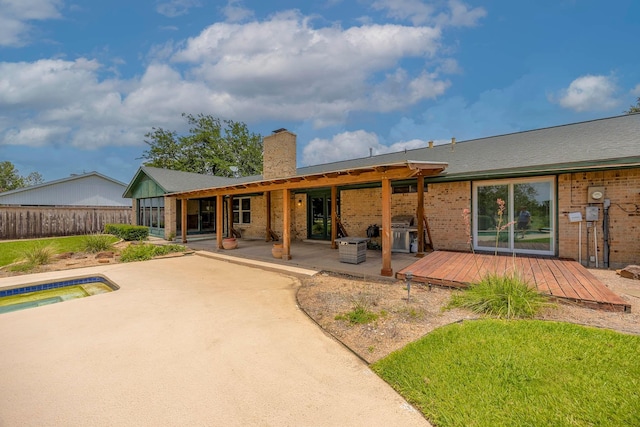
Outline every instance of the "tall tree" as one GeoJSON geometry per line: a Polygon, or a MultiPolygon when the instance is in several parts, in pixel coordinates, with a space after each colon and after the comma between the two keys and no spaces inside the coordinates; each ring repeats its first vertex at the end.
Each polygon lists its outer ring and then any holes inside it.
{"type": "Polygon", "coordinates": [[[242,176],[254,175],[262,173],[262,139],[260,135],[250,132],[244,123],[230,120],[222,120],[208,115],[200,114],[195,116],[191,114],[182,114],[190,125],[189,134],[179,136],[175,131],[171,131],[160,128],[154,128],[145,135],[145,142],[151,147],[143,152],[142,158],[147,160],[144,165],[227,177],[233,177],[236,173],[242,176]]]}
{"type": "Polygon", "coordinates": [[[25,186],[24,178],[19,175],[18,171],[12,163],[8,161],[2,161],[0,164],[0,192],[8,191],[23,187],[25,186]]]}
{"type": "Polygon", "coordinates": [[[19,172],[11,162],[7,161],[0,162],[0,192],[8,191],[24,187],[40,184],[44,182],[42,175],[37,172],[32,172],[25,177],[21,176],[19,172]]]}
{"type": "Polygon", "coordinates": [[[633,105],[630,106],[629,110],[626,111],[627,114],[640,113],[640,97],[638,97],[637,100],[637,102],[635,106],[633,105]]]}

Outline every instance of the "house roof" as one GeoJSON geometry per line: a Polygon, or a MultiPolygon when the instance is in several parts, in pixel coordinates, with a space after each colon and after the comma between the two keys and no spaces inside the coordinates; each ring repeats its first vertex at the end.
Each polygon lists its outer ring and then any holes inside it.
{"type": "Polygon", "coordinates": [[[123,197],[132,197],[133,188],[137,183],[142,175],[146,175],[162,188],[167,193],[171,193],[181,191],[187,191],[197,189],[224,186],[234,184],[249,179],[255,178],[260,179],[260,176],[256,177],[230,178],[180,171],[145,166],[141,166],[136,173],[124,193],[123,197]]]}
{"type": "MultiPolygon", "coordinates": [[[[311,177],[329,176],[333,174],[347,174],[372,168],[377,169],[387,166],[425,162],[434,165],[443,165],[439,174],[432,174],[426,178],[430,180],[457,180],[512,176],[534,175],[600,169],[628,167],[640,167],[640,113],[619,116],[458,142],[386,154],[298,168],[295,176],[285,180],[299,183],[311,177]]],[[[273,186],[283,184],[277,180],[264,180],[261,175],[238,178],[225,178],[142,166],[125,192],[125,197],[131,197],[131,190],[139,174],[144,173],[152,179],[168,193],[181,193],[198,194],[197,190],[222,189],[258,188],[257,184],[273,186]]]]}
{"type": "Polygon", "coordinates": [[[442,162],[449,164],[445,175],[449,178],[458,178],[478,176],[497,176],[518,173],[549,173],[580,169],[629,166],[640,166],[640,114],[633,114],[502,135],[457,142],[453,144],[436,145],[432,148],[423,148],[300,168],[298,174],[320,173],[338,169],[346,169],[408,160],[442,162]]]}
{"type": "Polygon", "coordinates": [[[0,193],[0,205],[61,206],[130,206],[130,202],[121,197],[121,193],[127,184],[94,171],[93,171],[87,173],[75,175],[64,178],[0,193]]]}

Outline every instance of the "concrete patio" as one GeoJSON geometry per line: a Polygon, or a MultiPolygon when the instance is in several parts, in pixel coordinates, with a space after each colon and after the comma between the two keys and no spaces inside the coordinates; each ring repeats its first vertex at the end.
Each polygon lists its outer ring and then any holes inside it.
{"type": "MultiPolygon", "coordinates": [[[[224,258],[231,257],[236,262],[244,262],[252,263],[256,261],[290,267],[297,267],[322,271],[330,271],[345,274],[364,279],[387,280],[396,280],[392,277],[385,277],[380,274],[382,267],[382,256],[380,250],[367,250],[366,261],[359,264],[340,262],[339,249],[332,249],[329,242],[319,241],[293,241],[291,245],[292,260],[277,259],[272,256],[271,249],[274,242],[266,242],[261,239],[238,239],[238,248],[231,250],[217,249],[215,236],[204,236],[202,237],[191,237],[186,245],[193,250],[206,251],[210,256],[224,258]]],[[[392,255],[392,268],[395,277],[395,273],[417,261],[415,253],[394,253],[392,255]]]]}
{"type": "Polygon", "coordinates": [[[427,421],[354,355],[319,329],[296,305],[295,295],[299,282],[291,274],[314,274],[299,267],[285,273],[272,272],[195,255],[183,257],[11,277],[0,279],[0,288],[87,275],[103,274],[122,288],[113,292],[0,315],[2,398],[0,402],[0,426],[23,426],[244,426],[248,425],[379,426],[400,425],[429,426],[427,421]]]}

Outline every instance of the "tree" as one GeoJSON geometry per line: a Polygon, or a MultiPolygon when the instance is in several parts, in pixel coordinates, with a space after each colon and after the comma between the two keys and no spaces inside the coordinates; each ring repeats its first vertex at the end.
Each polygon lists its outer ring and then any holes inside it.
{"type": "Polygon", "coordinates": [[[182,113],[190,126],[188,135],[179,136],[175,131],[171,131],[160,128],[152,128],[151,132],[145,134],[145,143],[151,147],[143,152],[142,158],[147,160],[144,164],[148,166],[226,177],[254,175],[262,173],[262,139],[260,135],[250,132],[244,123],[227,120],[222,121],[209,115],[200,114],[196,116],[182,113]]]}
{"type": "Polygon", "coordinates": [[[43,184],[44,180],[42,176],[39,172],[31,172],[30,174],[23,178],[26,187],[27,186],[31,186],[39,184],[43,184]]]}
{"type": "Polygon", "coordinates": [[[635,106],[633,105],[630,106],[629,110],[626,111],[627,114],[640,113],[640,97],[638,97],[637,100],[637,102],[635,106]]]}
{"type": "Polygon", "coordinates": [[[0,192],[8,191],[23,187],[25,187],[24,178],[19,175],[18,171],[12,163],[8,161],[0,162],[0,192]]]}
{"type": "Polygon", "coordinates": [[[3,192],[39,184],[44,182],[42,175],[37,172],[32,172],[26,177],[21,176],[18,171],[12,163],[8,161],[0,162],[0,192],[3,192]]]}

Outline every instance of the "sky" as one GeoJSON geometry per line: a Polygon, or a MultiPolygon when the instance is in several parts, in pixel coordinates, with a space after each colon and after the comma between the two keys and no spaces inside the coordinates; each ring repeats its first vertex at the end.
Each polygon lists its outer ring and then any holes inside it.
{"type": "Polygon", "coordinates": [[[636,37],[640,29],[640,2],[635,0],[430,0],[269,0],[109,0],[0,0],[0,161],[11,161],[22,176],[38,171],[46,182],[93,170],[128,184],[144,160],[145,134],[156,128],[188,133],[183,113],[204,114],[245,123],[251,131],[265,136],[283,127],[296,134],[298,167],[409,149],[447,142],[453,137],[460,141],[620,115],[640,98],[640,51],[636,37]]]}

